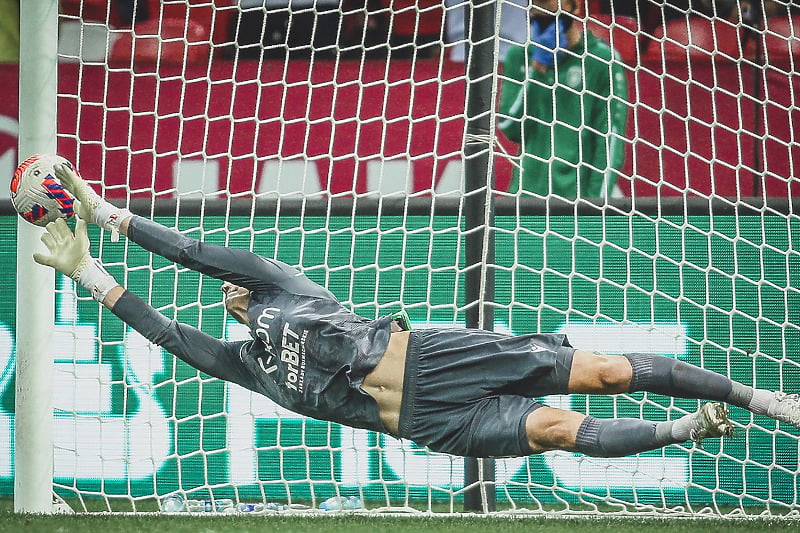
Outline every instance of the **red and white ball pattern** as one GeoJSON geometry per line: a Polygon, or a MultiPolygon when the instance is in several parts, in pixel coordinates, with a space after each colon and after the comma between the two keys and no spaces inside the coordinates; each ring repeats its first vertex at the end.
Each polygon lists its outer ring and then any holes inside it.
{"type": "Polygon", "coordinates": [[[17,212],[27,221],[39,226],[43,226],[59,218],[70,219],[74,214],[73,205],[75,200],[62,185],[55,174],[54,165],[59,164],[67,164],[70,168],[74,168],[70,162],[61,156],[45,154],[33,156],[21,163],[14,173],[10,186],[12,203],[17,212]]]}

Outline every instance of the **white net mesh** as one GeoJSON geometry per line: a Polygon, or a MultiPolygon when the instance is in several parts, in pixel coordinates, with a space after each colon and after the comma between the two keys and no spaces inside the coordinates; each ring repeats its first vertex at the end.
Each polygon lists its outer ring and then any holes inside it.
{"type": "MultiPolygon", "coordinates": [[[[571,23],[612,43],[618,62],[591,59],[579,48],[564,52],[585,69],[605,70],[605,90],[577,79],[549,101],[550,116],[534,116],[535,95],[554,88],[546,79],[533,79],[531,51],[522,52],[522,75],[499,63],[496,121],[519,120],[519,140],[502,132],[465,136],[467,73],[475,58],[469,46],[471,4],[455,1],[136,1],[128,14],[101,1],[62,2],[59,80],[58,148],[108,197],[208,242],[241,247],[297,265],[363,316],[376,317],[405,307],[416,327],[465,324],[466,243],[472,235],[464,226],[465,139],[491,142],[496,205],[493,308],[496,331],[566,333],[579,348],[614,353],[649,351],[674,356],[763,388],[796,390],[800,365],[792,351],[798,340],[798,220],[795,214],[797,19],[786,4],[768,3],[765,23],[736,7],[726,14],[682,11],[654,3],[637,13],[604,15],[594,3],[571,23]],[[549,177],[556,167],[606,180],[596,196],[537,190],[514,174],[530,163],[549,177]],[[549,153],[524,156],[527,141],[551,140],[549,153]],[[518,109],[502,104],[504,90],[521,86],[518,109]],[[572,104],[578,126],[552,112],[572,104]],[[617,75],[624,77],[627,93],[608,91],[617,75]],[[575,151],[560,150],[571,138],[575,151]],[[588,153],[599,137],[599,153],[588,153]]],[[[154,500],[176,492],[193,499],[304,505],[314,508],[331,495],[358,496],[369,510],[460,512],[465,492],[464,459],[429,452],[405,441],[301,417],[257,395],[200,374],[139,337],[61,280],[57,300],[55,491],[82,509],[149,510],[154,500]]],[[[731,516],[747,513],[795,514],[798,506],[797,431],[734,408],[737,436],[704,447],[677,446],[621,459],[594,459],[564,452],[497,461],[495,481],[480,487],[495,494],[500,511],[712,513],[731,516]]],[[[229,340],[246,334],[221,308],[218,284],[126,244],[103,241],[99,253],[119,279],[167,315],[229,340]]],[[[601,398],[578,395],[542,398],[547,404],[603,417],[630,416],[663,421],[695,410],[699,402],[636,394],[601,398]]],[[[503,57],[531,37],[525,2],[499,3],[496,48],[503,57]]],[[[7,340],[3,395],[9,395],[12,333],[0,330],[7,340]]],[[[0,468],[10,480],[10,463],[0,468]]]]}

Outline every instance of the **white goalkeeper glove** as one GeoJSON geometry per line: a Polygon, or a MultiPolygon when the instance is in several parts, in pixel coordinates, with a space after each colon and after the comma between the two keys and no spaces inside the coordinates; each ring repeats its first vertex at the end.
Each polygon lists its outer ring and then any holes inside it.
{"type": "Polygon", "coordinates": [[[87,231],[87,223],[78,217],[74,236],[64,219],[60,218],[46,225],[46,232],[42,235],[41,239],[50,252],[50,256],[34,252],[33,257],[36,262],[53,268],[69,277],[91,292],[93,298],[102,304],[110,290],[119,285],[117,281],[108,273],[99,261],[91,256],[89,252],[89,241],[87,231]]]}
{"type": "Polygon", "coordinates": [[[123,221],[132,215],[129,210],[117,207],[102,198],[71,168],[67,165],[57,163],[54,167],[56,175],[64,187],[76,198],[75,211],[79,217],[93,222],[103,229],[111,232],[111,240],[116,243],[119,239],[119,227],[123,221]]]}

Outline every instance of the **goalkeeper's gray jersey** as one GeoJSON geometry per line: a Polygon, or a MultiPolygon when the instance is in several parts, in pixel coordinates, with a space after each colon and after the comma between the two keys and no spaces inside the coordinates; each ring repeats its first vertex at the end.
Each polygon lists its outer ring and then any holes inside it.
{"type": "Polygon", "coordinates": [[[338,422],[350,426],[385,432],[374,399],[359,388],[364,377],[375,367],[387,348],[391,332],[391,316],[369,321],[345,309],[331,293],[289,265],[242,250],[206,244],[140,217],[133,217],[127,237],[147,250],[199,272],[248,289],[252,292],[248,311],[252,340],[234,342],[222,341],[206,334],[193,327],[168,319],[127,290],[112,311],[145,337],[205,373],[229,381],[266,396],[282,406],[306,416],[338,422]]]}

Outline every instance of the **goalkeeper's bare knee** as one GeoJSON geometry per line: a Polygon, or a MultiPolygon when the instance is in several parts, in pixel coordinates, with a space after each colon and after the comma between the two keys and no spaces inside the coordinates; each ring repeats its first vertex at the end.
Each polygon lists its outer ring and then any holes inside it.
{"type": "Polygon", "coordinates": [[[576,350],[573,355],[568,387],[569,393],[598,394],[613,394],[628,392],[632,376],[632,369],[627,359],[621,356],[609,356],[580,350],[576,350]]]}

